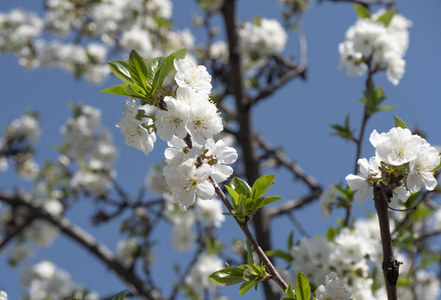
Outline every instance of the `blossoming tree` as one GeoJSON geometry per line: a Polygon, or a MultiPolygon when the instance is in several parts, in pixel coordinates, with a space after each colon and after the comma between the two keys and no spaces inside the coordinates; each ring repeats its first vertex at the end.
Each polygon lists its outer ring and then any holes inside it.
{"type": "MultiPolygon", "coordinates": [[[[113,131],[104,126],[101,108],[84,103],[70,105],[72,115],[61,126],[62,141],[56,148],[56,158],[43,163],[38,162],[38,140],[41,135],[39,115],[46,112],[29,111],[6,127],[0,145],[0,168],[4,174],[18,174],[14,185],[0,190],[0,253],[11,265],[22,269],[21,283],[25,289],[24,299],[121,299],[135,297],[141,299],[222,299],[226,294],[247,297],[253,287],[266,299],[437,299],[440,293],[435,264],[441,256],[436,238],[441,232],[441,210],[437,203],[440,150],[429,143],[422,129],[411,128],[398,116],[390,117],[388,130],[373,129],[367,138],[369,120],[395,108],[385,104],[385,90],[374,82],[384,72],[393,89],[399,89],[405,72],[411,22],[389,1],[352,0],[354,12],[354,21],[336,50],[340,55],[339,68],[346,68],[348,76],[360,76],[363,80],[361,99],[362,115],[348,114],[344,122],[331,125],[333,134],[355,145],[355,167],[325,189],[314,174],[303,170],[307,162],[293,160],[289,152],[273,146],[253,122],[253,113],[261,103],[275,101],[278,92],[296,79],[305,79],[308,69],[306,39],[302,17],[313,3],[302,0],[281,0],[281,19],[256,17],[251,21],[239,19],[237,0],[198,0],[199,15],[194,16],[194,26],[206,32],[203,45],[195,43],[191,31],[175,29],[171,19],[172,2],[162,0],[49,0],[44,3],[44,15],[16,9],[0,13],[0,52],[15,54],[21,67],[59,67],[81,80],[104,85],[101,89],[109,100],[102,107],[119,102],[123,109],[113,131]],[[31,264],[33,252],[52,243],[59,234],[66,236],[116,275],[125,287],[122,293],[108,285],[104,294],[95,292],[93,284],[84,285],[48,258],[31,264]],[[144,161],[163,151],[163,158],[146,173],[145,183],[139,189],[127,188],[135,178],[121,181],[117,175],[117,151],[112,134],[122,132],[119,139],[143,155],[130,160],[131,153],[121,149],[120,160],[130,162],[129,169],[144,169],[144,161]],[[81,213],[91,219],[94,226],[108,226],[112,236],[117,236],[115,250],[71,220],[70,213],[80,200],[94,203],[92,212],[81,213]],[[323,226],[318,235],[311,237],[306,226],[294,216],[308,206],[312,207],[314,219],[336,217],[331,226],[323,226]],[[185,260],[168,269],[159,258],[161,252],[172,253],[160,243],[170,239],[175,252],[188,254],[185,260]],[[281,169],[296,179],[298,184],[289,183],[291,200],[282,199],[278,193],[282,188],[272,171],[280,174],[281,169]],[[375,209],[368,217],[355,213],[358,205],[366,205],[369,198],[375,209]],[[291,37],[297,37],[299,59],[294,59],[286,48],[291,37]],[[361,156],[367,140],[375,148],[369,161],[361,156]],[[229,240],[224,229],[235,230],[235,240],[229,240]],[[351,127],[350,118],[361,121],[360,128],[351,127]],[[162,234],[161,227],[171,227],[170,237],[162,234]],[[281,229],[275,225],[282,217],[288,220],[281,229]],[[273,243],[276,237],[285,243],[273,243]]],[[[0,300],[8,299],[9,287],[0,281],[0,300]]],[[[312,124],[306,124],[300,131],[313,136],[312,124]]],[[[264,118],[264,126],[270,128],[272,119],[264,118]]],[[[75,253],[68,253],[66,259],[75,261],[75,253]]],[[[271,135],[277,135],[278,128],[271,128],[271,135]]],[[[284,127],[292,127],[287,119],[284,127]]]]}

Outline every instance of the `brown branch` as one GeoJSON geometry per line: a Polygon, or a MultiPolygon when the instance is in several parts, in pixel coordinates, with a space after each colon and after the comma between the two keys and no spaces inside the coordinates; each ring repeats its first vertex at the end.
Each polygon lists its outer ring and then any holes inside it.
{"type": "Polygon", "coordinates": [[[13,231],[8,234],[5,238],[1,240],[0,245],[0,251],[12,240],[19,235],[29,226],[30,226],[35,219],[36,218],[30,217],[29,217],[25,219],[24,222],[15,227],[13,231]]]}
{"type": "Polygon", "coordinates": [[[269,218],[272,218],[286,214],[295,209],[302,207],[302,206],[311,202],[319,197],[321,193],[321,191],[317,190],[310,195],[301,198],[295,199],[290,200],[279,205],[268,208],[267,214],[269,218]]]}
{"type": "Polygon", "coordinates": [[[261,148],[263,148],[267,153],[271,155],[275,158],[277,162],[286,167],[293,173],[295,177],[299,179],[309,186],[310,190],[321,192],[321,188],[316,179],[306,173],[297,163],[290,159],[282,152],[275,149],[265,140],[263,136],[255,133],[254,136],[255,139],[261,148]]]}
{"type": "MultiPolygon", "coordinates": [[[[258,243],[249,229],[247,223],[240,221],[237,217],[233,216],[233,217],[247,238],[250,242],[257,254],[268,270],[271,275],[271,279],[273,279],[282,289],[284,292],[288,288],[287,284],[277,271],[275,267],[269,259],[258,243]]],[[[215,189],[216,193],[220,198],[231,214],[233,212],[233,208],[220,187],[213,179],[210,175],[209,181],[211,181],[215,189]]]]}
{"type": "Polygon", "coordinates": [[[0,192],[0,200],[15,205],[19,204],[29,209],[34,217],[48,221],[69,237],[84,247],[117,274],[120,278],[128,287],[131,292],[138,295],[143,299],[155,300],[159,300],[163,299],[159,291],[150,289],[149,287],[144,285],[143,281],[132,271],[123,266],[115,257],[111,251],[104,245],[95,240],[90,234],[74,224],[64,216],[56,216],[52,215],[33,203],[31,196],[19,191],[14,195],[12,195],[3,191],[4,192],[0,192]]]}
{"type": "Polygon", "coordinates": [[[388,300],[397,300],[397,285],[399,274],[399,265],[402,264],[394,258],[388,212],[388,205],[391,193],[386,186],[378,183],[374,185],[374,198],[375,206],[379,220],[383,255],[383,261],[382,265],[388,297],[388,300]]]}

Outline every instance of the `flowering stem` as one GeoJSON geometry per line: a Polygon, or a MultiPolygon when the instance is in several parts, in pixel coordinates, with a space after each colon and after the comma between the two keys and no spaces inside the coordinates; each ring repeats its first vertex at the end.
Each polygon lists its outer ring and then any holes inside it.
{"type": "Polygon", "coordinates": [[[399,273],[399,267],[400,263],[394,257],[390,229],[388,213],[389,193],[388,187],[380,183],[376,183],[374,186],[374,196],[375,206],[378,216],[382,243],[383,259],[382,267],[386,285],[388,300],[397,300],[397,284],[399,273]]]}
{"type": "MultiPolygon", "coordinates": [[[[265,265],[271,275],[271,279],[273,279],[282,289],[284,292],[288,288],[287,284],[280,275],[277,271],[275,267],[257,242],[253,235],[249,229],[247,223],[240,221],[237,217],[233,216],[233,217],[247,238],[250,242],[257,254],[261,260],[265,265]]],[[[225,205],[231,214],[233,212],[233,208],[226,196],[218,185],[210,175],[209,179],[213,185],[217,194],[225,205]]]]}

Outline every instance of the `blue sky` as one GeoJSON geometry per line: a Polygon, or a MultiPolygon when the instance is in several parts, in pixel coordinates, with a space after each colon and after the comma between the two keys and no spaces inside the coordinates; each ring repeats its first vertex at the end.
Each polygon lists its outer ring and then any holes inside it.
{"type": "MultiPolygon", "coordinates": [[[[349,78],[344,70],[338,70],[338,44],[344,40],[346,29],[356,21],[356,14],[349,3],[313,3],[312,8],[304,15],[304,24],[308,45],[308,80],[304,82],[297,79],[257,106],[254,113],[255,127],[274,145],[282,145],[287,155],[299,162],[303,169],[317,178],[324,187],[343,180],[346,175],[352,172],[355,159],[355,146],[331,135],[330,124],[342,123],[347,113],[351,113],[351,124],[359,129],[361,121],[362,107],[358,100],[361,96],[365,78],[349,78]]],[[[35,159],[41,163],[55,156],[54,146],[62,141],[58,130],[70,114],[67,101],[84,102],[99,108],[103,111],[103,124],[112,130],[120,154],[116,166],[118,174],[117,180],[130,192],[135,195],[150,166],[162,159],[165,144],[159,140],[155,146],[155,151],[146,157],[142,152],[131,149],[124,144],[123,137],[115,126],[119,119],[124,101],[123,97],[103,94],[99,91],[118,82],[114,78],[100,85],[92,85],[84,81],[76,81],[73,76],[58,69],[39,69],[30,71],[22,69],[11,54],[0,55],[0,75],[2,91],[0,117],[0,128],[4,128],[29,108],[39,111],[44,134],[36,146],[39,150],[35,159]]],[[[393,86],[382,73],[375,77],[375,83],[383,87],[388,98],[386,104],[399,106],[396,110],[377,114],[369,122],[366,131],[368,135],[374,129],[380,132],[389,130],[393,125],[393,114],[399,115],[410,127],[416,126],[425,131],[431,144],[441,145],[440,98],[441,56],[441,18],[441,2],[437,0],[417,1],[404,0],[396,2],[400,12],[414,23],[410,31],[410,45],[406,55],[406,73],[398,86],[393,86]]],[[[117,279],[84,251],[61,235],[51,247],[42,249],[32,263],[47,257],[71,273],[73,280],[97,291],[103,296],[124,289],[117,279]]],[[[158,241],[155,269],[159,270],[158,280],[160,287],[167,289],[172,265],[187,257],[169,251],[171,226],[165,225],[156,235],[158,241]]],[[[89,230],[113,250],[118,240],[118,224],[96,228],[90,226],[89,217],[94,207],[85,200],[80,200],[78,206],[68,213],[68,217],[89,230]]],[[[322,220],[318,205],[312,205],[294,213],[310,235],[324,233],[327,227],[335,224],[335,218],[344,216],[338,211],[326,220],[322,220]]],[[[267,18],[278,18],[282,8],[273,1],[244,1],[239,1],[239,16],[241,20],[250,20],[257,14],[267,18]]],[[[8,268],[4,255],[0,255],[0,288],[5,289],[13,300],[18,298],[22,290],[19,285],[19,271],[8,268]]],[[[283,171],[276,174],[277,184],[271,188],[274,193],[289,199],[302,195],[304,188],[292,180],[292,176],[283,171]]],[[[191,27],[191,18],[195,11],[194,1],[173,1],[176,28],[191,27]]],[[[274,222],[273,227],[278,233],[272,237],[274,244],[280,248],[285,247],[286,239],[293,226],[284,219],[274,222]]],[[[15,7],[41,11],[41,1],[1,0],[0,11],[7,11],[15,7]]],[[[241,238],[241,233],[228,218],[220,232],[226,242],[232,236],[241,238]]],[[[0,188],[11,190],[16,181],[7,174],[0,174],[0,188]]],[[[285,53],[298,55],[296,36],[292,34],[285,53]]],[[[368,202],[364,205],[355,207],[355,214],[362,217],[367,210],[373,210],[373,204],[368,202]]],[[[366,137],[361,157],[371,157],[374,152],[366,137]]],[[[238,296],[237,287],[230,287],[225,290],[235,300],[238,296]]],[[[252,291],[241,299],[251,299],[260,295],[252,291]]],[[[197,29],[194,33],[198,42],[204,33],[197,29]]]]}

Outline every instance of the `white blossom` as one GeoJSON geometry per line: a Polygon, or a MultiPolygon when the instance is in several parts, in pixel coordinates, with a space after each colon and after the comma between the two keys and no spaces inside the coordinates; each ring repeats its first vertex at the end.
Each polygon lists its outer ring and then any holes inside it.
{"type": "Polygon", "coordinates": [[[237,160],[238,156],[236,149],[231,147],[227,146],[225,140],[221,139],[215,143],[213,139],[208,139],[205,145],[206,150],[209,150],[205,154],[208,160],[208,164],[212,167],[212,176],[214,180],[218,183],[225,181],[227,178],[233,174],[233,168],[224,164],[232,164],[237,160]]]}
{"type": "Polygon", "coordinates": [[[137,101],[133,99],[126,101],[126,109],[124,110],[122,119],[116,126],[120,129],[124,136],[124,140],[127,145],[135,148],[142,151],[147,155],[153,150],[154,144],[156,141],[156,136],[152,129],[147,129],[148,126],[152,125],[153,121],[144,117],[142,121],[136,118],[138,113],[137,101]]]}
{"type": "Polygon", "coordinates": [[[8,300],[8,297],[6,292],[2,290],[0,290],[0,300],[8,300]]]}
{"type": "Polygon", "coordinates": [[[187,128],[196,143],[203,145],[206,143],[206,140],[221,132],[223,128],[222,122],[218,114],[216,105],[208,101],[204,102],[200,101],[191,104],[190,106],[188,122],[187,123],[187,128]]]}
{"type": "Polygon", "coordinates": [[[349,187],[354,191],[356,191],[354,197],[357,203],[362,204],[365,202],[371,193],[370,184],[369,186],[368,180],[372,177],[377,177],[380,175],[380,171],[378,169],[378,162],[376,157],[371,157],[369,162],[364,158],[358,160],[357,164],[359,165],[360,173],[359,175],[355,175],[351,174],[345,177],[345,179],[349,187]]]}
{"type": "Polygon", "coordinates": [[[326,219],[329,215],[331,211],[331,207],[333,203],[334,204],[337,199],[337,190],[335,186],[336,185],[332,185],[327,188],[327,189],[323,191],[319,198],[320,202],[320,207],[323,219],[326,219]]]}
{"type": "Polygon", "coordinates": [[[222,213],[223,203],[219,200],[215,198],[214,199],[208,200],[198,200],[197,204],[199,208],[197,212],[197,216],[203,220],[204,220],[206,224],[212,224],[217,227],[219,228],[221,227],[221,223],[225,221],[225,217],[222,213]]]}
{"type": "Polygon", "coordinates": [[[198,258],[188,274],[185,279],[186,284],[190,286],[196,293],[201,294],[205,288],[206,289],[213,291],[216,289],[217,285],[214,281],[210,280],[209,277],[212,273],[219,270],[223,268],[223,263],[221,259],[214,255],[210,255],[206,253],[202,253],[198,258]]]}
{"type": "Polygon", "coordinates": [[[167,110],[159,110],[156,115],[156,119],[155,123],[156,127],[160,130],[160,138],[165,141],[170,141],[174,135],[178,136],[179,138],[183,139],[187,134],[186,126],[188,121],[188,117],[189,105],[182,101],[179,101],[172,97],[166,96],[164,100],[167,106],[167,110]]]}
{"type": "Polygon", "coordinates": [[[325,284],[318,287],[315,293],[316,300],[347,300],[351,299],[351,295],[346,289],[344,285],[340,280],[335,272],[332,272],[326,275],[325,284]]]}
{"type": "Polygon", "coordinates": [[[205,66],[199,65],[200,66],[195,66],[187,60],[180,59],[174,61],[174,65],[176,70],[175,80],[179,87],[189,87],[200,93],[209,94],[212,88],[211,81],[211,77],[207,71],[205,66]]]}

